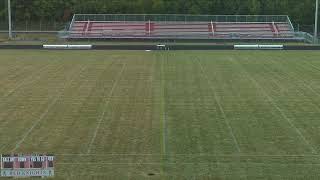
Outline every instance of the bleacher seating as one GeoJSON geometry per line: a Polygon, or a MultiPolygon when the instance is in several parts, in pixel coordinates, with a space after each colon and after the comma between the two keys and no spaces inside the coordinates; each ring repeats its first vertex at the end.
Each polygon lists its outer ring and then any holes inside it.
{"type": "Polygon", "coordinates": [[[139,39],[289,39],[294,37],[294,33],[289,23],[285,22],[260,22],[256,23],[244,22],[170,22],[132,22],[110,21],[74,21],[71,26],[69,31],[70,33],[69,38],[77,38],[75,39],[84,38],[115,38],[132,39],[130,38],[139,39]]]}

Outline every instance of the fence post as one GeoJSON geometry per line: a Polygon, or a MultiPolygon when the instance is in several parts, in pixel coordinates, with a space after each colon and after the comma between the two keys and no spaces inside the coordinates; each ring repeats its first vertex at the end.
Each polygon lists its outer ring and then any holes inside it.
{"type": "Polygon", "coordinates": [[[314,34],[314,43],[316,44],[317,43],[318,33],[318,14],[319,0],[316,0],[316,6],[315,15],[315,19],[314,34]]]}
{"type": "Polygon", "coordinates": [[[7,5],[8,3],[8,24],[9,28],[8,26],[9,35],[9,39],[12,39],[13,35],[12,37],[12,23],[11,8],[11,0],[8,0],[7,5]]]}

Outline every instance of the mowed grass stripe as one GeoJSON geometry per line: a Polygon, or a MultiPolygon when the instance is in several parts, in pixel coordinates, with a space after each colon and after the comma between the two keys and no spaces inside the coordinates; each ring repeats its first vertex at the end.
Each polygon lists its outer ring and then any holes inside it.
{"type": "MultiPolygon", "coordinates": [[[[159,153],[159,138],[153,138],[159,134],[155,131],[159,130],[159,126],[154,127],[153,123],[159,120],[158,115],[153,117],[153,87],[150,81],[150,79],[153,74],[152,64],[154,59],[149,59],[147,58],[153,58],[152,54],[149,55],[145,54],[146,58],[139,55],[133,54],[121,59],[127,64],[126,69],[123,73],[121,78],[115,88],[114,92],[110,98],[109,106],[106,110],[105,117],[101,124],[91,151],[95,153],[125,153],[136,152],[149,153],[154,152],[159,153]]],[[[119,69],[115,74],[119,74],[120,70],[119,69]]]]}
{"type": "Polygon", "coordinates": [[[292,57],[293,61],[288,62],[284,60],[285,56],[281,56],[282,60],[278,57],[274,58],[272,62],[278,62],[279,66],[274,68],[279,68],[283,70],[283,72],[289,74],[293,77],[292,80],[300,80],[305,83],[314,94],[320,95],[318,91],[320,90],[320,85],[319,81],[316,81],[315,78],[320,78],[320,75],[318,70],[309,65],[309,60],[307,60],[301,61],[300,57],[299,59],[292,57]]]}
{"type": "Polygon", "coordinates": [[[9,150],[6,142],[12,143],[14,141],[18,141],[19,136],[18,134],[22,132],[25,127],[32,126],[34,119],[38,119],[45,110],[46,112],[46,107],[48,106],[50,101],[53,100],[55,95],[58,94],[60,89],[64,84],[63,80],[65,80],[64,73],[58,74],[71,67],[69,66],[64,67],[63,65],[55,64],[57,65],[53,66],[47,71],[41,75],[36,84],[32,86],[30,85],[26,86],[22,89],[18,91],[10,97],[7,101],[3,102],[5,108],[0,108],[1,120],[0,129],[4,131],[0,131],[0,138],[5,138],[0,141],[4,144],[0,148],[7,153],[9,150]],[[1,134],[7,134],[6,130],[10,129],[15,129],[8,134],[10,134],[9,138],[1,134]],[[49,82],[55,79],[58,81],[49,82]],[[20,126],[17,126],[17,123],[20,123],[20,126]]]}
{"type": "MultiPolygon", "coordinates": [[[[159,128],[158,124],[159,120],[159,114],[155,115],[152,108],[156,106],[152,103],[154,101],[159,102],[155,99],[153,100],[153,83],[158,81],[153,79],[155,59],[147,59],[153,57],[152,53],[151,56],[145,55],[148,57],[134,56],[129,55],[130,59],[125,58],[121,59],[127,63],[127,68],[123,73],[122,77],[112,95],[110,105],[107,109],[105,118],[102,122],[91,152],[103,154],[108,153],[160,153],[159,142],[160,137],[158,132],[159,128]]],[[[145,161],[150,162],[156,156],[151,156],[147,157],[142,157],[138,158],[134,157],[124,158],[113,158],[112,161],[124,161],[128,162],[145,161]]],[[[128,165],[126,173],[130,170],[137,170],[136,166],[128,165]]],[[[147,166],[144,170],[139,169],[140,172],[146,174],[147,166]]],[[[158,167],[154,167],[157,173],[159,172],[159,165],[158,167]]],[[[134,176],[130,172],[128,176],[134,176]]],[[[160,159],[160,157],[155,158],[160,159]]]]}
{"type": "MultiPolygon", "coordinates": [[[[3,58],[0,63],[1,63],[0,70],[0,80],[7,78],[9,78],[8,76],[13,74],[14,76],[17,72],[17,70],[19,70],[24,69],[25,63],[22,63],[25,61],[21,61],[17,58],[3,58]]],[[[37,64],[36,62],[35,64],[37,64]]]]}
{"type": "Polygon", "coordinates": [[[54,148],[56,151],[51,153],[67,152],[71,153],[72,152],[85,153],[88,147],[87,144],[82,142],[89,142],[94,128],[96,126],[96,122],[102,101],[104,87],[108,84],[110,78],[108,76],[113,73],[113,60],[109,59],[105,61],[98,61],[82,62],[81,64],[88,66],[71,84],[65,91],[62,98],[47,116],[45,121],[42,121],[40,126],[29,136],[28,141],[25,142],[22,150],[27,152],[32,151],[35,146],[37,146],[37,151],[41,151],[47,152],[54,148]],[[45,127],[51,127],[49,129],[45,127]]]}
{"type": "MultiPolygon", "coordinates": [[[[26,72],[27,75],[21,77],[17,80],[18,81],[14,80],[8,85],[5,85],[3,86],[5,89],[4,93],[0,98],[1,99],[0,106],[4,104],[8,98],[10,96],[20,89],[24,87],[32,84],[40,80],[41,78],[41,74],[46,73],[44,72],[49,71],[50,66],[52,66],[52,64],[51,63],[47,63],[47,64],[39,68],[36,66],[28,71],[29,72],[26,72]]],[[[6,81],[2,82],[5,83],[6,81]]],[[[55,67],[54,65],[53,67],[55,67]]]]}
{"type": "Polygon", "coordinates": [[[105,117],[106,110],[109,106],[110,100],[110,98],[114,92],[115,89],[118,83],[121,79],[123,73],[126,67],[126,63],[125,62],[122,66],[121,70],[118,75],[114,82],[114,83],[108,95],[107,96],[103,97],[104,101],[105,101],[103,105],[103,110],[98,120],[97,125],[94,131],[94,133],[89,143],[87,151],[87,153],[88,155],[91,151],[92,146],[96,138],[98,132],[100,128],[102,122],[105,117]]]}
{"type": "MultiPolygon", "coordinates": [[[[72,66],[80,67],[84,65],[89,66],[65,90],[60,99],[47,115],[32,131],[18,150],[25,153],[36,152],[47,152],[57,154],[56,179],[150,179],[149,173],[154,173],[153,179],[313,179],[319,179],[319,154],[312,153],[307,145],[276,109],[261,90],[248,76],[252,76],[265,91],[310,141],[316,148],[319,138],[317,132],[318,123],[317,119],[319,99],[318,95],[310,89],[319,90],[319,71],[307,63],[318,66],[317,59],[318,53],[257,51],[253,52],[240,51],[189,51],[159,52],[168,60],[162,61],[156,58],[156,52],[116,51],[50,51],[46,52],[28,51],[25,56],[26,60],[53,58],[60,59],[49,68],[48,75],[42,73],[41,78],[34,83],[26,85],[8,97],[0,111],[0,117],[4,123],[0,123],[0,144],[4,153],[9,152],[19,138],[46,109],[66,82],[66,78],[71,74],[72,66]],[[103,110],[103,95],[109,92],[121,68],[122,63],[127,63],[127,68],[110,98],[110,105],[101,124],[90,153],[86,151],[97,124],[97,119],[103,110]],[[230,133],[212,93],[208,80],[213,86],[241,148],[241,153],[235,153],[235,147],[230,133]],[[161,110],[165,101],[167,140],[167,164],[163,160],[162,145],[163,134],[161,110]],[[284,59],[279,66],[277,61],[269,61],[278,58],[284,59]],[[203,71],[195,61],[195,57],[199,58],[203,71]],[[116,60],[116,66],[108,66],[112,60],[116,60]],[[166,172],[161,172],[164,163],[166,172]],[[162,78],[165,78],[165,83],[161,84],[162,78]],[[235,63],[229,59],[234,58],[235,63]],[[207,79],[203,76],[205,71],[207,79]]],[[[17,77],[13,84],[23,80],[17,77]]]]}
{"type": "Polygon", "coordinates": [[[315,65],[312,63],[307,61],[310,66],[319,71],[320,71],[320,67],[316,65],[315,65]]]}
{"type": "Polygon", "coordinates": [[[228,117],[227,117],[223,108],[220,102],[220,100],[215,92],[216,92],[214,86],[208,77],[208,76],[202,64],[200,59],[196,58],[195,60],[197,65],[198,64],[204,77],[208,83],[209,87],[212,91],[213,95],[214,93],[214,98],[216,102],[218,105],[220,111],[227,126],[229,130],[231,136],[234,142],[234,144],[238,153],[241,153],[241,150],[237,139],[234,133],[233,129],[230,124],[228,117]]]}
{"type": "MultiPolygon", "coordinates": [[[[319,112],[320,110],[319,98],[320,94],[319,94],[311,87],[299,78],[290,79],[290,75],[282,75],[282,76],[273,72],[268,69],[270,68],[266,68],[267,72],[265,73],[274,74],[274,76],[270,76],[270,77],[275,85],[281,89],[286,92],[291,92],[289,93],[282,93],[281,90],[276,93],[275,92],[275,97],[280,99],[280,100],[287,97],[290,101],[290,103],[294,103],[292,101],[294,98],[297,99],[296,102],[301,102],[296,104],[299,106],[305,106],[300,108],[306,108],[310,112],[319,112]],[[293,88],[297,90],[295,91],[290,91],[289,87],[290,88],[293,88]]],[[[301,113],[308,113],[305,111],[301,113]]],[[[290,108],[289,110],[292,112],[290,108]]]]}
{"type": "Polygon", "coordinates": [[[166,97],[166,102],[168,122],[167,125],[169,130],[168,143],[170,147],[170,154],[176,154],[185,153],[196,154],[209,153],[213,154],[226,153],[232,153],[236,152],[236,148],[229,130],[223,119],[223,117],[215,100],[212,92],[198,65],[194,61],[193,56],[189,54],[181,54],[181,52],[170,52],[172,57],[167,63],[165,71],[167,92],[166,97]]]}
{"type": "Polygon", "coordinates": [[[36,120],[29,129],[25,132],[20,140],[16,143],[14,148],[10,151],[15,153],[20,146],[25,140],[37,125],[46,117],[48,113],[51,109],[52,107],[56,105],[56,104],[60,99],[62,95],[65,90],[72,82],[78,75],[80,73],[85,70],[86,67],[84,66],[83,65],[80,69],[80,71],[75,71],[69,79],[67,80],[66,81],[64,85],[58,94],[54,97],[53,101],[49,104],[44,112],[40,115],[39,119],[36,120]]]}
{"type": "MultiPolygon", "coordinates": [[[[282,86],[288,86],[285,91],[295,93],[299,96],[304,96],[301,98],[297,98],[295,94],[290,98],[289,96],[288,100],[292,103],[299,106],[303,106],[307,103],[312,103],[307,105],[309,106],[307,107],[314,106],[310,108],[310,111],[319,111],[318,109],[320,106],[320,93],[318,92],[320,89],[320,82],[315,80],[316,78],[320,78],[318,71],[308,65],[308,62],[293,57],[289,64],[284,60],[286,53],[285,55],[271,59],[270,60],[271,64],[269,69],[275,73],[278,79],[282,80],[283,84],[282,86]],[[313,109],[316,108],[316,110],[313,109]]],[[[286,101],[284,97],[282,102],[286,101]]]]}
{"type": "MultiPolygon", "coordinates": [[[[252,82],[247,79],[241,71],[238,66],[228,60],[230,56],[236,59],[240,63],[246,64],[243,58],[245,53],[245,52],[238,53],[234,52],[229,54],[229,56],[223,56],[223,53],[215,53],[214,59],[210,58],[212,53],[204,54],[203,61],[204,66],[207,68],[208,75],[214,84],[216,84],[217,91],[223,100],[222,102],[225,108],[226,113],[229,117],[232,125],[238,138],[239,142],[242,146],[243,154],[304,154],[310,151],[305,145],[304,142],[300,141],[298,136],[294,130],[288,128],[287,122],[282,120],[282,117],[279,117],[279,113],[274,111],[274,109],[265,99],[257,89],[252,82]]],[[[250,59],[249,63],[256,67],[255,63],[260,64],[261,59],[258,60],[250,59]]]]}
{"type": "Polygon", "coordinates": [[[283,66],[282,61],[275,61],[274,59],[270,59],[261,63],[262,66],[261,69],[266,74],[270,74],[269,78],[270,78],[273,83],[280,89],[275,95],[279,96],[283,95],[289,100],[296,99],[300,101],[304,105],[308,106],[312,110],[319,111],[320,105],[319,99],[320,93],[318,92],[305,81],[301,76],[297,76],[292,73],[292,65],[287,65],[287,67],[283,66]],[[290,89],[295,89],[295,91],[290,91],[290,89]],[[284,92],[280,91],[283,90],[284,92]]]}
{"type": "Polygon", "coordinates": [[[253,78],[251,74],[247,71],[246,67],[243,67],[243,65],[234,59],[232,58],[229,60],[234,63],[239,65],[240,69],[242,69],[242,71],[246,76],[260,91],[260,92],[264,94],[264,95],[273,107],[278,111],[285,121],[287,121],[291,128],[293,128],[300,137],[301,139],[305,144],[311,151],[312,153],[317,154],[317,152],[311,143],[306,138],[300,130],[300,129],[297,128],[294,123],[284,112],[275,101],[264,89],[257,81],[255,78],[253,78]]]}
{"type": "MultiPolygon", "coordinates": [[[[316,82],[307,80],[304,78],[302,73],[296,70],[297,68],[301,68],[301,64],[300,66],[295,63],[292,63],[291,66],[287,64],[285,64],[278,58],[277,58],[269,60],[271,61],[273,65],[272,68],[275,69],[276,69],[282,72],[282,74],[286,74],[286,77],[282,77],[281,74],[278,74],[278,77],[281,78],[285,78],[290,81],[295,82],[296,85],[299,86],[301,85],[305,87],[305,89],[308,89],[313,95],[318,96],[319,99],[320,97],[320,93],[313,87],[316,82]]],[[[311,99],[309,100],[313,100],[315,99],[308,96],[307,98],[311,99]]],[[[319,101],[314,102],[316,103],[320,103],[319,101]]]]}
{"type": "Polygon", "coordinates": [[[162,162],[158,165],[161,165],[161,174],[162,176],[166,176],[168,169],[167,171],[169,161],[168,154],[169,147],[168,146],[168,132],[166,107],[166,78],[164,66],[167,64],[168,60],[168,54],[163,53],[159,52],[161,53],[157,53],[157,61],[160,61],[160,102],[161,102],[159,107],[160,111],[160,120],[161,138],[160,142],[161,146],[162,162]]]}
{"type": "MultiPolygon", "coordinates": [[[[99,135],[99,144],[100,148],[96,149],[97,152],[115,152],[113,153],[122,152],[149,152],[151,151],[150,147],[146,146],[148,143],[148,128],[144,129],[145,125],[150,123],[151,108],[150,105],[142,103],[144,98],[149,99],[152,94],[150,82],[148,77],[152,75],[149,69],[151,64],[150,63],[144,67],[145,60],[139,60],[132,57],[136,61],[127,61],[127,68],[117,86],[113,97],[121,97],[125,100],[131,102],[126,104],[118,101],[111,98],[110,107],[108,114],[107,119],[101,127],[101,131],[99,135]],[[142,148],[137,144],[141,139],[142,148]],[[139,117],[145,114],[145,117],[141,118],[139,117]],[[138,136],[146,136],[142,138],[138,136]],[[135,104],[140,101],[141,103],[135,104]]],[[[156,144],[160,144],[158,140],[156,144]]]]}
{"type": "Polygon", "coordinates": [[[290,69],[296,66],[295,63],[288,65],[284,67],[281,63],[280,59],[276,61],[270,59],[267,61],[261,62],[261,67],[260,71],[268,78],[263,78],[271,83],[264,81],[264,86],[269,87],[274,87],[270,91],[268,87],[264,90],[268,90],[271,96],[273,96],[278,104],[285,112],[295,122],[297,127],[303,127],[302,131],[305,135],[311,141],[313,145],[318,147],[317,145],[319,141],[317,137],[319,130],[320,122],[319,124],[318,118],[320,114],[320,99],[317,92],[314,91],[312,87],[305,83],[303,79],[299,76],[293,76],[290,69]]]}
{"type": "Polygon", "coordinates": [[[35,82],[40,79],[41,76],[38,74],[41,73],[50,65],[47,65],[43,67],[39,69],[39,70],[38,72],[35,68],[35,70],[31,71],[32,72],[31,75],[28,76],[21,81],[15,86],[11,89],[5,94],[2,97],[2,99],[4,99],[11,95],[16,91],[18,90],[22,87],[26,85],[31,84],[34,82],[35,82]]]}
{"type": "Polygon", "coordinates": [[[19,79],[25,75],[25,73],[29,73],[31,69],[38,69],[43,66],[47,64],[47,61],[38,60],[34,61],[20,56],[13,57],[12,55],[8,56],[2,56],[2,60],[0,62],[1,66],[0,67],[0,80],[1,84],[4,80],[8,79],[12,80],[11,84],[12,83],[16,82],[15,79],[19,79]]]}
{"type": "MultiPolygon", "coordinates": [[[[41,71],[46,67],[51,66],[61,59],[61,58],[57,56],[53,53],[54,54],[39,53],[41,52],[35,53],[32,51],[15,51],[10,50],[6,51],[1,51],[1,58],[0,65],[4,65],[5,69],[11,69],[6,65],[9,61],[11,66],[12,65],[14,72],[13,74],[5,74],[0,76],[0,99],[1,97],[1,88],[12,89],[12,85],[16,86],[17,84],[21,84],[21,82],[25,81],[28,83],[33,83],[27,81],[34,81],[33,79],[37,80],[42,74],[35,75],[41,71]]],[[[0,73],[5,71],[0,70],[0,73]]],[[[4,95],[7,96],[9,95],[4,95]]]]}
{"type": "MultiPolygon", "coordinates": [[[[128,120],[126,120],[130,122],[123,123],[119,126],[122,130],[128,132],[122,134],[127,134],[132,137],[127,141],[122,141],[120,142],[128,144],[126,152],[147,152],[152,153],[156,147],[152,137],[153,132],[151,114],[153,113],[152,106],[147,103],[137,103],[139,102],[143,102],[144,99],[152,99],[152,85],[154,63],[154,59],[149,59],[145,60],[137,60],[135,63],[129,62],[128,65],[130,67],[126,73],[131,75],[124,75],[126,80],[121,82],[121,86],[118,86],[118,89],[122,89],[124,84],[132,85],[135,89],[129,89],[130,93],[126,94],[126,95],[118,93],[114,96],[121,96],[125,99],[130,99],[132,105],[130,115],[128,120]]],[[[149,162],[158,160],[152,156],[145,156],[140,158],[132,157],[126,162],[134,162],[138,161],[143,162],[149,162]]],[[[128,170],[128,179],[132,179],[141,170],[137,169],[137,165],[133,164],[130,164],[128,170]]],[[[148,171],[158,173],[158,170],[151,170],[145,169],[140,173],[144,173],[147,175],[148,171]]],[[[119,104],[115,101],[113,101],[114,104],[119,104]]],[[[127,106],[122,104],[121,104],[121,106],[127,106]]]]}
{"type": "Polygon", "coordinates": [[[22,63],[22,62],[15,64],[16,63],[12,63],[14,64],[9,66],[0,62],[1,67],[6,67],[11,70],[8,72],[4,71],[7,69],[1,70],[0,71],[0,97],[1,99],[8,96],[8,91],[15,88],[18,84],[20,84],[24,81],[25,81],[35,73],[48,65],[46,62],[38,63],[40,62],[26,63],[22,63]]]}
{"type": "MultiPolygon", "coordinates": [[[[46,69],[49,68],[49,64],[48,64],[39,71],[32,71],[28,73],[32,75],[31,76],[27,76],[27,78],[22,78],[22,80],[21,81],[17,80],[19,82],[14,82],[14,86],[7,90],[6,90],[5,94],[1,97],[0,98],[0,113],[1,111],[6,109],[2,108],[8,106],[9,103],[12,103],[12,100],[16,98],[16,97],[13,96],[20,96],[18,95],[14,95],[16,94],[14,93],[19,94],[18,90],[22,91],[27,88],[30,88],[30,86],[40,80],[41,80],[41,73],[45,73],[41,71],[47,70],[47,72],[53,71],[57,71],[55,70],[59,69],[55,66],[50,67],[53,69],[46,69]],[[14,97],[9,97],[12,96],[14,97]],[[39,73],[40,71],[40,75],[39,73]]],[[[0,116],[0,122],[4,119],[2,118],[4,117],[0,116]]],[[[58,66],[61,67],[63,66],[58,66]]],[[[14,101],[13,103],[15,103],[14,101]]]]}

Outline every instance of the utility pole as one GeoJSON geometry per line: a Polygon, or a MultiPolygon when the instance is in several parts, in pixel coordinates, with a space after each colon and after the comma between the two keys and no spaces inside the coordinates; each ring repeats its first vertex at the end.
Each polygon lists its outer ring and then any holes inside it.
{"type": "Polygon", "coordinates": [[[8,0],[8,19],[9,33],[9,39],[12,39],[12,28],[11,13],[11,0],[8,0]]]}
{"type": "Polygon", "coordinates": [[[316,6],[315,17],[315,21],[314,36],[314,43],[318,43],[317,42],[318,37],[317,39],[318,33],[318,14],[319,0],[316,0],[316,6]]]}

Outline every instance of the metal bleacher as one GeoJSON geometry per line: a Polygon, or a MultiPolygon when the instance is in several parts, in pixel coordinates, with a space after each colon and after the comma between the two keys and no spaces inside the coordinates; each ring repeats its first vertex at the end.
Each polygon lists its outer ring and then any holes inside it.
{"type": "Polygon", "coordinates": [[[275,39],[286,40],[294,40],[298,38],[295,35],[294,29],[288,16],[220,16],[200,15],[198,16],[192,15],[110,15],[97,14],[95,15],[75,14],[69,28],[68,35],[68,39],[262,39],[271,40],[275,39]]]}

